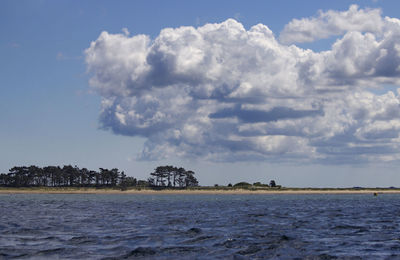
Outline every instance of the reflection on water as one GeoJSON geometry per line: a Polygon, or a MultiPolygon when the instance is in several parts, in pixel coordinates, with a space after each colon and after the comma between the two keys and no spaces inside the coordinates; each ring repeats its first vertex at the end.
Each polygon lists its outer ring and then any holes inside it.
{"type": "Polygon", "coordinates": [[[40,259],[44,258],[97,259],[130,258],[163,259],[177,258],[192,259],[234,258],[311,259],[354,258],[384,259],[400,257],[400,195],[381,195],[377,197],[370,195],[92,195],[64,194],[14,194],[0,196],[0,258],[19,258],[40,259]]]}

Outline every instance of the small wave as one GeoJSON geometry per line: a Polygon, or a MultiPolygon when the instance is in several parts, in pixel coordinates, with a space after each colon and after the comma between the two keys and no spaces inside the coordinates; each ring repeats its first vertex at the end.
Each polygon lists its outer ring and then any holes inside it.
{"type": "Polygon", "coordinates": [[[43,256],[55,254],[61,254],[67,249],[63,248],[51,248],[53,249],[49,249],[41,250],[34,254],[34,256],[38,256],[41,255],[43,256]]]}
{"type": "Polygon", "coordinates": [[[362,226],[352,225],[338,225],[332,228],[335,229],[364,229],[366,228],[362,226]]]}
{"type": "Polygon", "coordinates": [[[259,213],[257,214],[248,214],[249,217],[262,217],[267,216],[267,214],[259,213]]]}
{"type": "Polygon", "coordinates": [[[148,247],[138,247],[130,252],[124,256],[123,257],[123,258],[138,257],[143,257],[155,255],[157,252],[154,248],[148,247]]]}
{"type": "Polygon", "coordinates": [[[190,229],[186,231],[186,233],[191,234],[198,234],[202,232],[203,231],[199,228],[197,228],[193,227],[195,228],[190,228],[190,229]]]}
{"type": "Polygon", "coordinates": [[[212,196],[194,195],[188,199],[177,196],[146,197],[133,195],[128,197],[124,195],[92,195],[82,200],[80,196],[64,195],[55,195],[56,200],[46,201],[49,198],[38,195],[31,195],[28,200],[23,196],[3,200],[4,207],[0,219],[0,259],[20,258],[51,259],[57,258],[82,259],[99,259],[103,257],[107,259],[197,259],[266,259],[353,259],[355,254],[367,259],[381,259],[400,252],[400,233],[396,216],[398,211],[393,205],[397,206],[400,196],[396,195],[391,199],[379,201],[379,211],[376,210],[377,205],[369,203],[371,196],[327,196],[323,197],[299,196],[264,196],[230,195],[212,196]],[[38,210],[38,205],[45,206],[46,210],[38,210]],[[361,199],[365,202],[360,206],[361,199]]]}
{"type": "Polygon", "coordinates": [[[238,251],[237,253],[241,255],[251,255],[256,253],[260,251],[262,249],[259,246],[255,245],[251,245],[246,248],[246,249],[238,251]]]}
{"type": "Polygon", "coordinates": [[[173,254],[182,254],[198,252],[202,250],[202,248],[193,246],[170,246],[172,247],[168,247],[160,249],[160,251],[161,253],[170,255],[173,254]]]}
{"type": "Polygon", "coordinates": [[[75,236],[77,237],[73,237],[67,241],[69,242],[67,243],[74,245],[91,244],[96,244],[98,240],[98,238],[97,237],[89,236],[75,236]]]}
{"type": "Polygon", "coordinates": [[[186,244],[190,244],[204,241],[209,240],[215,238],[214,236],[209,236],[205,235],[203,236],[199,236],[193,239],[187,240],[183,242],[186,244]]]}
{"type": "Polygon", "coordinates": [[[223,246],[227,248],[235,248],[240,247],[238,246],[242,243],[241,242],[235,239],[229,238],[228,239],[221,243],[218,243],[214,244],[214,247],[218,247],[223,246]]]}

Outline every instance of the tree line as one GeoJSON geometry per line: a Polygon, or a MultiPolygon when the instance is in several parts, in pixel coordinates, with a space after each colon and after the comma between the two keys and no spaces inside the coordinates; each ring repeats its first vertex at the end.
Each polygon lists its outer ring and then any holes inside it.
{"type": "Polygon", "coordinates": [[[195,173],[189,170],[188,171],[181,167],[180,168],[172,166],[158,166],[153,173],[150,173],[151,177],[148,180],[149,184],[153,186],[170,187],[189,187],[198,186],[198,182],[194,175],[195,173]]]}
{"type": "Polygon", "coordinates": [[[171,166],[161,166],[157,167],[147,180],[138,180],[134,177],[128,176],[123,172],[116,168],[111,169],[101,168],[97,171],[84,168],[80,168],[76,166],[66,165],[62,167],[58,166],[47,166],[42,168],[34,165],[30,166],[17,166],[10,169],[8,173],[0,173],[0,186],[15,187],[119,187],[123,188],[132,187],[183,187],[198,186],[198,182],[194,175],[194,171],[187,171],[184,169],[171,166]]]}
{"type": "Polygon", "coordinates": [[[30,166],[18,166],[11,168],[7,174],[4,173],[0,174],[0,185],[4,186],[19,187],[31,187],[35,186],[42,187],[40,186],[51,187],[74,187],[109,186],[111,187],[116,186],[124,182],[137,183],[136,179],[132,177],[127,177],[124,172],[120,172],[118,168],[109,169],[103,168],[99,168],[99,171],[90,170],[86,168],[80,168],[76,166],[66,165],[62,167],[58,166],[47,166],[42,168],[34,165],[30,166]]]}

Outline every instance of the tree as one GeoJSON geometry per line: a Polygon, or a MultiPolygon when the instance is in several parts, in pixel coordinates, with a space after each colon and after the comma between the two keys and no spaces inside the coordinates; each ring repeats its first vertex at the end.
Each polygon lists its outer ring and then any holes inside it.
{"type": "Polygon", "coordinates": [[[89,170],[86,168],[81,168],[83,169],[78,169],[80,181],[80,185],[83,186],[88,186],[90,184],[89,181],[89,170]]]}
{"type": "Polygon", "coordinates": [[[3,186],[10,186],[11,182],[10,184],[11,179],[8,174],[2,173],[0,175],[0,185],[3,186]]]}
{"type": "Polygon", "coordinates": [[[18,187],[26,187],[30,186],[31,182],[30,183],[29,176],[28,167],[23,166],[21,167],[14,167],[10,169],[8,175],[11,180],[11,186],[18,187]]]}
{"type": "Polygon", "coordinates": [[[111,186],[113,186],[113,187],[117,185],[119,176],[120,174],[118,169],[117,168],[113,168],[110,172],[110,178],[111,186]]]}
{"type": "Polygon", "coordinates": [[[46,185],[46,181],[43,180],[43,170],[36,166],[32,165],[30,166],[29,166],[27,170],[28,172],[28,180],[27,178],[28,183],[25,185],[31,186],[29,185],[40,186],[44,186],[46,185]]]}
{"type": "Polygon", "coordinates": [[[109,180],[109,171],[108,169],[100,168],[99,167],[100,173],[100,179],[101,183],[103,186],[108,184],[109,180]]]}
{"type": "Polygon", "coordinates": [[[167,166],[158,166],[154,172],[150,173],[150,177],[148,179],[148,184],[151,186],[157,186],[166,187],[164,186],[172,187],[176,187],[177,185],[180,187],[185,187],[198,186],[198,182],[194,175],[195,173],[192,171],[186,171],[183,167],[178,168],[173,166],[167,166]]]}
{"type": "Polygon", "coordinates": [[[138,180],[136,186],[141,187],[148,187],[149,185],[150,184],[146,181],[144,180],[138,180]]]}
{"type": "Polygon", "coordinates": [[[186,175],[185,182],[186,187],[191,187],[198,186],[198,182],[196,178],[194,176],[195,173],[192,171],[186,171],[186,175]]]}
{"type": "Polygon", "coordinates": [[[184,187],[185,183],[186,171],[185,169],[181,167],[177,171],[176,181],[179,187],[184,187]]]}
{"type": "Polygon", "coordinates": [[[128,187],[132,187],[137,185],[137,179],[133,177],[127,176],[126,175],[123,171],[121,174],[120,181],[120,185],[122,189],[126,189],[128,187]]]}
{"type": "Polygon", "coordinates": [[[156,186],[156,182],[154,178],[150,177],[147,179],[147,180],[149,184],[149,186],[156,186]]]}
{"type": "Polygon", "coordinates": [[[173,186],[176,187],[177,183],[179,186],[180,181],[179,181],[183,176],[185,171],[187,171],[183,168],[182,167],[178,168],[174,168],[176,169],[173,171],[173,186]],[[181,175],[182,177],[180,177],[181,175]]]}
{"type": "Polygon", "coordinates": [[[57,186],[59,183],[59,176],[57,167],[53,166],[47,166],[43,168],[43,173],[46,177],[48,180],[45,186],[57,186]]]}
{"type": "Polygon", "coordinates": [[[153,173],[150,173],[151,176],[155,176],[152,178],[154,178],[155,186],[165,186],[165,182],[164,178],[167,177],[167,166],[158,166],[153,173]]]}
{"type": "Polygon", "coordinates": [[[120,181],[120,185],[123,186],[125,185],[125,181],[127,176],[126,175],[123,170],[121,173],[120,181]]]}
{"type": "Polygon", "coordinates": [[[132,187],[137,185],[137,181],[136,178],[132,177],[128,177],[123,171],[121,174],[120,180],[120,184],[121,190],[125,190],[129,187],[132,187]]]}
{"type": "Polygon", "coordinates": [[[94,172],[95,186],[98,187],[100,185],[101,177],[99,172],[95,171],[94,172]]]}
{"type": "Polygon", "coordinates": [[[273,180],[271,180],[269,185],[271,186],[269,187],[276,187],[276,182],[273,180]]]}
{"type": "Polygon", "coordinates": [[[76,169],[70,165],[65,165],[62,169],[62,174],[64,182],[64,185],[69,186],[73,186],[75,182],[76,175],[78,175],[79,174],[75,173],[76,169]]]}
{"type": "MultiPolygon", "coordinates": [[[[138,185],[137,179],[133,177],[129,176],[130,177],[126,177],[125,182],[126,186],[129,187],[133,187],[138,185]]],[[[140,184],[143,185],[143,183],[140,184]]]]}

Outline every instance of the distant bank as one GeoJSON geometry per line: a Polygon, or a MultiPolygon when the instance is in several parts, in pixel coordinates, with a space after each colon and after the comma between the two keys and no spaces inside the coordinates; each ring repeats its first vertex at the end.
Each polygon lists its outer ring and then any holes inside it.
{"type": "Polygon", "coordinates": [[[400,189],[384,188],[364,188],[360,189],[346,188],[293,188],[271,189],[220,189],[212,187],[201,187],[194,189],[145,189],[132,189],[124,190],[104,188],[96,189],[98,188],[38,188],[34,187],[30,188],[12,188],[0,187],[0,194],[381,194],[400,193],[400,189]]]}

